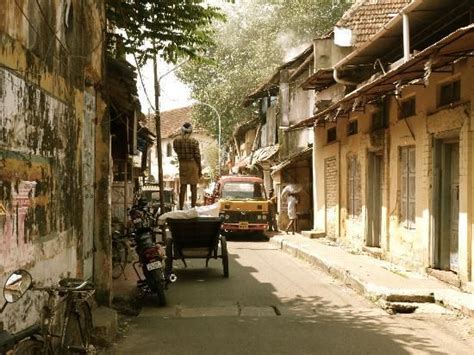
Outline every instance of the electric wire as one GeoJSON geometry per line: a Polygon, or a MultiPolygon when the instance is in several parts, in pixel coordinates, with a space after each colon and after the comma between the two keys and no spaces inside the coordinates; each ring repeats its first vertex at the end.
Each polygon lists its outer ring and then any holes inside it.
{"type": "Polygon", "coordinates": [[[49,29],[63,49],[65,50],[68,55],[69,53],[69,51],[57,35],[57,32],[53,29],[48,21],[44,12],[39,2],[39,0],[35,0],[37,5],[41,16],[49,29]]]}
{"type": "MultiPolygon", "coordinates": [[[[146,88],[144,84],[144,81],[142,75],[137,58],[135,52],[132,53],[135,63],[136,67],[139,77],[145,96],[151,108],[156,112],[160,108],[155,108],[150,99],[146,88]]],[[[119,11],[123,21],[126,23],[126,21],[121,4],[119,4],[119,11]]]]}
{"type": "MultiPolygon", "coordinates": [[[[47,51],[45,55],[40,62],[42,67],[46,67],[46,60],[50,55],[62,63],[75,74],[79,75],[80,77],[84,77],[84,72],[76,70],[70,67],[68,59],[69,58],[88,58],[100,47],[104,40],[105,34],[101,36],[101,37],[97,44],[85,55],[71,55],[68,49],[66,48],[48,22],[45,15],[43,10],[38,1],[36,0],[39,9],[42,17],[50,30],[54,35],[55,39],[59,42],[66,52],[67,58],[62,57],[57,55],[54,50],[51,50],[51,42],[49,43],[47,51]]],[[[27,22],[34,33],[39,37],[41,37],[37,29],[31,20],[20,5],[17,0],[13,0],[15,4],[27,22]]],[[[101,12],[99,12],[99,21],[104,32],[106,28],[106,23],[103,18],[101,12]]],[[[27,75],[27,73],[17,69],[11,68],[7,68],[25,76],[27,75]]],[[[72,100],[72,89],[67,88],[70,99],[72,100]]],[[[10,81],[14,86],[15,84],[11,79],[10,81]]],[[[81,64],[84,66],[84,63],[81,64]]]]}

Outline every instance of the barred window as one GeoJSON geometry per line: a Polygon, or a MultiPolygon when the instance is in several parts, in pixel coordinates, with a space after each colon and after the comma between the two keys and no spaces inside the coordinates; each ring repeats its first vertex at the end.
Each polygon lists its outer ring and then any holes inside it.
{"type": "Polygon", "coordinates": [[[415,228],[415,211],[416,201],[415,197],[416,179],[415,146],[409,146],[400,148],[400,168],[401,188],[400,195],[401,199],[400,204],[400,221],[404,227],[411,229],[415,228]]]}
{"type": "Polygon", "coordinates": [[[337,134],[336,127],[332,127],[334,128],[329,128],[327,131],[327,143],[329,143],[335,141],[336,141],[337,137],[336,132],[337,134]]]}
{"type": "Polygon", "coordinates": [[[347,203],[347,208],[348,216],[352,218],[358,217],[361,212],[361,189],[360,166],[357,160],[357,156],[349,156],[347,162],[348,179],[347,182],[348,183],[347,190],[348,194],[347,203]]]}
{"type": "Polygon", "coordinates": [[[411,97],[401,102],[400,113],[400,117],[401,119],[410,117],[416,115],[416,99],[415,97],[411,97]]]}
{"type": "Polygon", "coordinates": [[[454,81],[442,84],[439,89],[439,99],[438,106],[442,106],[454,103],[460,100],[461,96],[461,89],[460,80],[456,80],[454,81]]]}

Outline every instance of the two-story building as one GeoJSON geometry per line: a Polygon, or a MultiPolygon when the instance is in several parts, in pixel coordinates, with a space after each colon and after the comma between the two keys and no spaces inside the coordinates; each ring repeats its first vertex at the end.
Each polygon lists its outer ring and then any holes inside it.
{"type": "Polygon", "coordinates": [[[474,268],[473,250],[474,246],[474,119],[472,111],[473,89],[469,79],[473,69],[474,32],[470,2],[417,0],[411,1],[386,1],[387,7],[392,4],[390,16],[378,17],[379,9],[369,1],[355,4],[350,11],[351,17],[342,19],[332,35],[332,41],[325,44],[330,52],[326,69],[319,64],[315,55],[315,73],[303,84],[304,88],[315,90],[317,113],[294,127],[313,126],[315,138],[314,153],[314,229],[353,247],[367,251],[410,268],[429,272],[456,285],[472,289],[474,268]],[[382,26],[373,25],[367,36],[367,26],[359,34],[356,27],[345,27],[356,24],[367,14],[384,20],[382,26]],[[343,48],[351,52],[340,57],[343,48]]]}

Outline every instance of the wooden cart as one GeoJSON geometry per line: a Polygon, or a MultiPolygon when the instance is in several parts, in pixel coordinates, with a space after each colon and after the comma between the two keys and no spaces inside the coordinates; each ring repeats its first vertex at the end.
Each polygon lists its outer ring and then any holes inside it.
{"type": "Polygon", "coordinates": [[[222,221],[220,218],[210,217],[200,217],[191,219],[176,219],[168,218],[167,223],[171,232],[171,238],[166,239],[166,271],[169,276],[172,272],[174,260],[181,260],[187,268],[186,259],[196,258],[206,259],[206,268],[210,259],[222,259],[223,271],[225,277],[229,277],[229,264],[226,238],[220,234],[222,221]]]}

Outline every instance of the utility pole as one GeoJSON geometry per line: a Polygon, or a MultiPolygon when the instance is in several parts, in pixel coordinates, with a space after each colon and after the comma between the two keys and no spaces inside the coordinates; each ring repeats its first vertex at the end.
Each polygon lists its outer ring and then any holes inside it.
{"type": "Polygon", "coordinates": [[[158,78],[158,63],[157,54],[155,54],[153,58],[154,85],[155,99],[155,117],[156,137],[157,153],[158,175],[159,188],[160,204],[160,212],[164,214],[164,194],[163,173],[162,156],[161,133],[161,124],[159,103],[160,93],[160,84],[158,78]]]}

